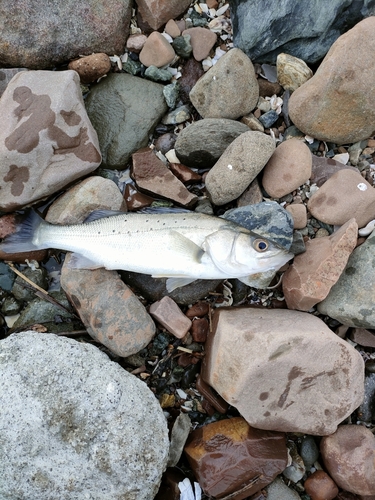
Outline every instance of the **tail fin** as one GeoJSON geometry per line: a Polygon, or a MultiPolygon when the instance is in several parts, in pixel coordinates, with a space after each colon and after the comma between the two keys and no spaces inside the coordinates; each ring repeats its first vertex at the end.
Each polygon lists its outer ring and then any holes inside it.
{"type": "Polygon", "coordinates": [[[43,247],[35,245],[32,240],[35,232],[44,221],[34,210],[31,210],[23,221],[16,227],[16,232],[6,237],[2,243],[0,243],[0,250],[1,250],[7,253],[16,253],[41,249],[43,247]]]}

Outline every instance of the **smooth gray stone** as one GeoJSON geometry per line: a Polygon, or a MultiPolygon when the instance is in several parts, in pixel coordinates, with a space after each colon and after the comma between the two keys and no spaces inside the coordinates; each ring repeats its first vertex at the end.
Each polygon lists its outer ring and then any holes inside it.
{"type": "Polygon", "coordinates": [[[190,418],[188,414],[181,412],[176,419],[171,432],[171,440],[169,452],[168,467],[172,467],[176,466],[181,457],[184,447],[192,426],[190,418]]]}
{"type": "Polygon", "coordinates": [[[306,469],[309,470],[312,466],[319,458],[319,448],[313,436],[307,435],[302,438],[300,450],[300,455],[304,462],[306,469]]]}
{"type": "Polygon", "coordinates": [[[151,80],[155,81],[159,81],[166,82],[170,81],[172,77],[172,74],[167,70],[160,69],[153,65],[150,65],[145,71],[145,76],[151,80]]]}
{"type": "Polygon", "coordinates": [[[0,288],[4,290],[9,291],[11,290],[16,277],[16,275],[11,269],[8,265],[3,262],[0,261],[0,288]]]}
{"type": "Polygon", "coordinates": [[[308,63],[314,63],[323,58],[335,40],[343,33],[347,31],[361,20],[375,14],[375,0],[348,0],[344,2],[340,0],[317,0],[313,2],[309,0],[229,0],[234,38],[234,46],[244,51],[253,62],[270,63],[275,63],[277,55],[282,52],[298,57],[308,63]]]}
{"type": "MultiPolygon", "coordinates": [[[[12,288],[12,293],[17,300],[28,301],[35,299],[35,290],[30,287],[19,275],[17,277],[12,288]]],[[[47,290],[48,286],[48,280],[47,273],[45,269],[40,267],[40,268],[34,270],[28,267],[21,272],[34,283],[45,290],[47,290]]]]}
{"type": "Polygon", "coordinates": [[[290,488],[281,480],[281,479],[277,478],[266,487],[267,493],[267,500],[300,500],[300,497],[296,491],[290,488]]]}
{"type": "Polygon", "coordinates": [[[371,423],[375,418],[375,373],[370,373],[365,375],[365,382],[364,386],[365,390],[365,394],[363,402],[359,408],[358,412],[359,414],[359,420],[363,421],[367,423],[371,423]]]}

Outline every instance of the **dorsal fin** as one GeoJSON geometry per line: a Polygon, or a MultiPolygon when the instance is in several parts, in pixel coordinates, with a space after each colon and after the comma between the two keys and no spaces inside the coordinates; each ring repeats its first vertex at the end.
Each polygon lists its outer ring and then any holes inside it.
{"type": "Polygon", "coordinates": [[[87,223],[107,217],[109,217],[119,215],[128,214],[128,212],[121,211],[105,210],[96,210],[92,212],[91,212],[89,216],[83,221],[83,223],[87,223]]]}

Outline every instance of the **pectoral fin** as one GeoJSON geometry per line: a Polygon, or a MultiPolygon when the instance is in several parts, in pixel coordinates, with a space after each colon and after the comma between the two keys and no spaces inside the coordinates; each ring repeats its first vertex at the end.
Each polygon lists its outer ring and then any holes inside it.
{"type": "Polygon", "coordinates": [[[96,269],[104,267],[103,265],[93,261],[82,255],[77,253],[72,253],[69,258],[68,262],[67,263],[67,267],[71,269],[96,269]]]}
{"type": "Polygon", "coordinates": [[[173,291],[178,288],[188,285],[196,280],[195,278],[168,278],[166,281],[166,286],[167,290],[169,293],[173,291]]]}
{"type": "Polygon", "coordinates": [[[251,287],[256,288],[263,289],[269,286],[276,273],[275,269],[271,269],[271,270],[261,273],[254,274],[239,278],[238,279],[245,284],[251,287]]]}
{"type": "MultiPolygon", "coordinates": [[[[171,259],[182,259],[184,267],[189,272],[189,265],[195,265],[200,264],[204,251],[201,247],[186,237],[175,230],[170,230],[168,236],[166,240],[166,245],[168,249],[168,253],[173,253],[171,259]]],[[[173,260],[170,261],[172,272],[173,270],[173,260]]],[[[191,273],[187,274],[191,276],[191,273]]]]}

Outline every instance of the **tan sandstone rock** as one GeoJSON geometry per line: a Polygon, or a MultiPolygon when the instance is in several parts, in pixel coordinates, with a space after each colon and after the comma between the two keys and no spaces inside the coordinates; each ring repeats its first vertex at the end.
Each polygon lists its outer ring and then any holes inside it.
{"type": "Polygon", "coordinates": [[[278,54],[276,63],[277,69],[277,75],[278,81],[283,88],[293,92],[299,87],[313,76],[313,72],[312,71],[303,60],[285,53],[278,54]]]}
{"type": "Polygon", "coordinates": [[[201,61],[207,57],[215,44],[217,40],[217,35],[213,32],[205,28],[201,27],[194,27],[183,31],[182,36],[186,35],[190,35],[191,38],[190,41],[192,48],[194,57],[197,61],[201,61]]]}
{"type": "Polygon", "coordinates": [[[82,83],[89,83],[93,82],[106,74],[110,71],[111,67],[111,62],[108,55],[104,53],[96,53],[73,61],[69,63],[68,68],[76,71],[79,75],[82,83]]]}
{"type": "Polygon", "coordinates": [[[186,11],[190,4],[190,0],[137,0],[138,15],[139,15],[143,23],[150,27],[153,30],[157,30],[170,19],[174,19],[176,18],[186,11]]]}
{"type": "Polygon", "coordinates": [[[290,213],[293,218],[294,224],[294,229],[301,229],[307,226],[307,214],[305,205],[301,203],[295,203],[286,207],[286,210],[290,213]]]}
{"type": "Polygon", "coordinates": [[[178,338],[183,338],[192,326],[192,321],[185,316],[174,300],[167,296],[164,296],[161,300],[151,304],[149,311],[152,317],[156,319],[161,324],[171,333],[178,338]]]}
{"type": "Polygon", "coordinates": [[[175,52],[171,45],[163,35],[156,31],[151,33],[144,44],[139,56],[141,63],[148,67],[153,65],[159,68],[164,66],[170,63],[174,60],[175,56],[175,52]]]}

